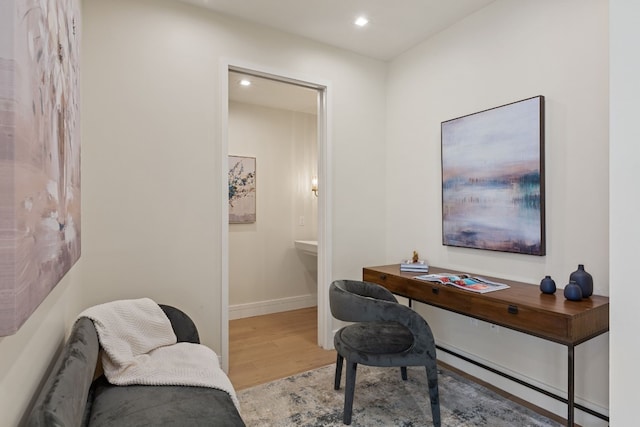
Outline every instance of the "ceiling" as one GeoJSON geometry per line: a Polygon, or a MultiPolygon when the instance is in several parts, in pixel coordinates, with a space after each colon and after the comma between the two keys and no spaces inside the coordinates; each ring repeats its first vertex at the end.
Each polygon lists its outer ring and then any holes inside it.
{"type": "MultiPolygon", "coordinates": [[[[472,14],[496,0],[177,0],[182,2],[206,8],[219,13],[276,29],[379,60],[388,61],[435,34],[472,14]],[[369,19],[369,24],[362,28],[354,25],[355,18],[362,15],[369,19]]],[[[237,73],[229,73],[229,100],[308,113],[316,113],[317,95],[314,90],[249,75],[252,86],[242,87],[238,83],[245,75],[237,73]]]]}
{"type": "Polygon", "coordinates": [[[388,61],[438,32],[493,2],[494,0],[178,0],[183,2],[207,8],[222,14],[228,15],[304,37],[380,60],[388,61]],[[360,15],[366,16],[370,21],[368,25],[362,28],[354,26],[353,21],[360,15]]]}
{"type": "Polygon", "coordinates": [[[239,102],[281,109],[313,114],[317,114],[317,91],[313,89],[308,88],[264,78],[257,77],[239,72],[229,71],[229,100],[239,102]],[[242,79],[246,79],[251,82],[251,86],[243,86],[239,84],[242,79]]]}

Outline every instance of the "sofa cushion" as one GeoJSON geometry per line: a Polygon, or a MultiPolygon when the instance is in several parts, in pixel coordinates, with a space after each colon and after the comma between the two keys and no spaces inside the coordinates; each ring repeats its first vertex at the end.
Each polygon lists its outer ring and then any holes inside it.
{"type": "Polygon", "coordinates": [[[91,426],[102,427],[153,426],[172,427],[207,426],[232,427],[245,425],[228,393],[213,388],[180,386],[145,386],[141,385],[117,386],[109,384],[103,376],[95,381],[93,388],[93,402],[89,422],[91,426]]]}

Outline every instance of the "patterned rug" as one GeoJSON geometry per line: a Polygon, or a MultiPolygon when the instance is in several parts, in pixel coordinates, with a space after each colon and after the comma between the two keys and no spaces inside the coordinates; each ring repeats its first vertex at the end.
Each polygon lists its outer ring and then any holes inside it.
{"type": "MultiPolygon", "coordinates": [[[[343,426],[342,419],[344,400],[344,371],[341,389],[337,391],[333,390],[335,364],[237,392],[243,418],[248,427],[267,426],[271,427],[298,426],[316,427],[343,426]]],[[[393,426],[414,427],[432,425],[425,370],[419,367],[408,367],[409,381],[401,381],[399,368],[374,368],[358,365],[352,420],[353,427],[389,427],[393,426]]],[[[483,426],[491,427],[562,426],[556,422],[534,412],[448,370],[439,368],[439,385],[442,425],[446,427],[460,427],[483,426]]]]}

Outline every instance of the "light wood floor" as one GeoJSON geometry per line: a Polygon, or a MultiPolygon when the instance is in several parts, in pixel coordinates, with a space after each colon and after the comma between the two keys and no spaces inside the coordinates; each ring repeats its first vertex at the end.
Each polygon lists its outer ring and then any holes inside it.
{"type": "Polygon", "coordinates": [[[334,363],[336,359],[336,352],[332,350],[325,350],[317,345],[317,308],[313,307],[304,309],[229,321],[229,378],[237,391],[260,384],[334,363]]]}
{"type": "MultiPolygon", "coordinates": [[[[317,345],[317,309],[311,308],[229,321],[229,378],[237,391],[257,385],[334,363],[337,353],[333,350],[324,350],[317,345]]],[[[438,361],[439,366],[453,371],[470,380],[478,383],[509,399],[514,401],[560,423],[566,422],[563,418],[542,409],[447,364],[438,361]]]]}

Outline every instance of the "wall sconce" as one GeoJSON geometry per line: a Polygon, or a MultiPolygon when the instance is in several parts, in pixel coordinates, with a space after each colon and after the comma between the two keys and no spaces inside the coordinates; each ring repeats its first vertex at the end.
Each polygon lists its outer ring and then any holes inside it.
{"type": "Polygon", "coordinates": [[[312,179],[311,190],[314,194],[317,198],[318,196],[318,179],[317,177],[313,177],[312,179]]]}

